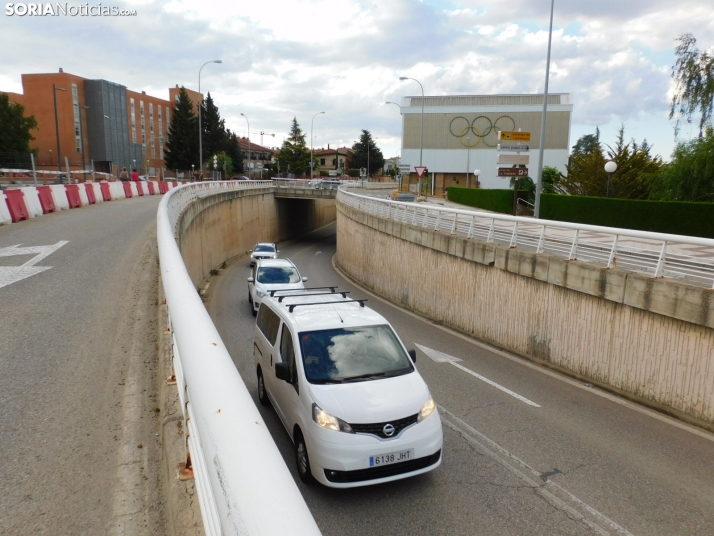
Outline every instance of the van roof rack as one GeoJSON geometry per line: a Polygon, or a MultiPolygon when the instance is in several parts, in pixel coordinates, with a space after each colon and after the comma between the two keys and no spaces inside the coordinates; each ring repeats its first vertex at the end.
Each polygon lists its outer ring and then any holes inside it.
{"type": "Polygon", "coordinates": [[[338,294],[342,295],[342,299],[346,299],[346,295],[350,293],[349,291],[338,291],[329,293],[325,292],[313,293],[297,294],[293,295],[284,295],[278,296],[278,302],[281,303],[284,298],[293,298],[307,296],[323,296],[327,295],[338,294]]]}
{"type": "Polygon", "coordinates": [[[366,299],[352,299],[339,302],[330,301],[320,302],[301,303],[291,304],[285,304],[291,314],[295,307],[307,306],[318,305],[326,304],[339,305],[346,303],[359,303],[360,307],[364,307],[364,302],[369,301],[366,299]]]}
{"type": "Polygon", "coordinates": [[[274,297],[276,292],[301,292],[311,290],[325,290],[330,289],[331,293],[335,293],[338,287],[336,284],[331,286],[319,287],[309,287],[300,289],[292,288],[278,289],[274,289],[270,290],[270,297],[274,297]]]}

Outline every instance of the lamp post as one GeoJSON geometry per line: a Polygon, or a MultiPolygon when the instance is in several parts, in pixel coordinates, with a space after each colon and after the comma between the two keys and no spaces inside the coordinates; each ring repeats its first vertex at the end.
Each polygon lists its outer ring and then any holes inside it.
{"type": "Polygon", "coordinates": [[[251,170],[250,166],[251,162],[250,160],[251,156],[250,145],[250,129],[248,117],[243,113],[239,114],[247,119],[246,120],[248,125],[248,172],[250,177],[251,170]]]}
{"type": "Polygon", "coordinates": [[[467,143],[466,145],[467,151],[467,155],[466,180],[466,187],[469,188],[470,186],[469,178],[470,158],[470,138],[468,135],[466,138],[467,143]]]}
{"type": "Polygon", "coordinates": [[[60,141],[59,134],[58,117],[57,106],[56,91],[67,91],[67,89],[58,87],[53,83],[52,87],[53,89],[54,111],[55,115],[56,137],[57,143],[58,165],[58,169],[61,173],[61,160],[60,141]]]}
{"type": "Polygon", "coordinates": [[[478,179],[481,173],[481,170],[479,169],[475,169],[473,173],[475,178],[476,186],[477,188],[479,185],[478,179]]]}
{"type": "Polygon", "coordinates": [[[311,125],[311,157],[310,164],[311,172],[310,177],[312,181],[313,178],[314,171],[313,148],[313,132],[314,120],[316,116],[322,114],[326,114],[324,113],[326,112],[322,111],[314,114],[312,118],[311,125]]]}
{"type": "MultiPolygon", "coordinates": [[[[400,81],[411,80],[417,82],[420,86],[422,94],[421,118],[420,139],[420,154],[419,167],[423,166],[422,162],[423,150],[423,130],[424,108],[424,92],[422,84],[417,80],[413,78],[405,77],[400,77],[400,81]]],[[[421,177],[419,177],[418,184],[418,191],[421,195],[422,184],[421,177]]]]}
{"type": "Polygon", "coordinates": [[[617,166],[616,162],[612,161],[607,161],[604,168],[608,175],[606,193],[606,197],[610,197],[610,189],[611,179],[612,173],[616,172],[617,166]]]}
{"type": "MultiPolygon", "coordinates": [[[[199,101],[198,112],[199,140],[199,165],[202,170],[202,139],[201,116],[201,111],[203,103],[199,101]]],[[[219,64],[222,63],[222,60],[213,60],[207,62],[203,64],[199,70],[198,79],[198,93],[201,94],[201,81],[200,83],[201,75],[201,71],[207,64],[211,63],[215,63],[219,64]]]]}
{"type": "Polygon", "coordinates": [[[542,184],[543,164],[545,143],[546,127],[546,120],[548,93],[549,75],[551,52],[552,32],[553,22],[554,0],[551,0],[550,21],[547,54],[544,90],[544,95],[542,117],[540,138],[539,145],[539,159],[536,186],[535,204],[534,209],[534,218],[539,219],[540,201],[542,190],[542,184]]]}

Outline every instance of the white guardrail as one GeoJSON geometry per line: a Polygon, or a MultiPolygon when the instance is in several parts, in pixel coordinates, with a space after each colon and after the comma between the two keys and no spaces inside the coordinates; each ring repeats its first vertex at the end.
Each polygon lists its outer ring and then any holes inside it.
{"type": "Polygon", "coordinates": [[[272,187],[272,181],[206,182],[189,184],[170,191],[162,197],[157,216],[157,236],[162,280],[172,328],[173,360],[186,426],[188,443],[206,535],[316,535],[320,532],[268,430],[198,294],[188,274],[175,239],[175,230],[181,214],[191,202],[198,198],[230,191],[272,187]]]}
{"type": "Polygon", "coordinates": [[[340,187],[337,198],[339,202],[374,215],[449,234],[481,239],[489,243],[497,243],[539,253],[545,253],[572,260],[579,260],[613,268],[642,273],[657,277],[673,278],[697,285],[714,288],[714,240],[702,238],[546,220],[434,206],[430,203],[407,203],[372,197],[348,191],[340,187]],[[712,249],[700,255],[688,255],[684,246],[700,246],[712,249]]]}

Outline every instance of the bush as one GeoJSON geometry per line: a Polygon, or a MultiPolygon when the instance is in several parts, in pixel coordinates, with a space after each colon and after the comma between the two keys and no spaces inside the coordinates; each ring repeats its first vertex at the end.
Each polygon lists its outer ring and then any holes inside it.
{"type": "Polygon", "coordinates": [[[714,238],[714,203],[671,201],[655,201],[594,197],[542,194],[540,213],[541,218],[551,220],[639,230],[710,238],[714,238]]]}
{"type": "Polygon", "coordinates": [[[509,189],[488,189],[457,187],[450,186],[448,189],[448,199],[461,204],[510,215],[513,211],[513,190],[509,189]]]}
{"type": "Polygon", "coordinates": [[[351,177],[359,177],[360,175],[360,169],[358,168],[350,168],[352,169],[348,169],[348,176],[351,177]]]}

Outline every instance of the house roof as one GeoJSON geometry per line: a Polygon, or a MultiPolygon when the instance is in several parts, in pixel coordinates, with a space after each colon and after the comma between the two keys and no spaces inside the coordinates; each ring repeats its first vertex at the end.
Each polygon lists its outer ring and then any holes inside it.
{"type": "Polygon", "coordinates": [[[351,153],[351,149],[344,147],[339,148],[331,149],[320,149],[315,151],[315,155],[320,156],[331,155],[338,154],[343,156],[347,156],[351,153]]]}
{"type": "MultiPolygon", "coordinates": [[[[250,150],[253,152],[267,152],[273,154],[278,154],[278,152],[273,149],[269,148],[250,142],[250,150]]],[[[247,138],[240,137],[242,138],[238,138],[239,146],[242,151],[248,151],[249,146],[249,142],[247,138]]]]}

